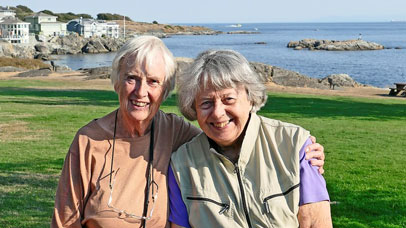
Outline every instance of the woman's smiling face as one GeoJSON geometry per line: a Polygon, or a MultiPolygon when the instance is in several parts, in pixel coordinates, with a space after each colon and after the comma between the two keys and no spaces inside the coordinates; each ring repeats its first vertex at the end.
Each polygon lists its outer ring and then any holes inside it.
{"type": "Polygon", "coordinates": [[[197,116],[197,120],[201,128],[209,138],[216,142],[219,146],[224,147],[229,146],[236,142],[243,132],[248,120],[252,105],[248,98],[245,87],[241,85],[236,88],[227,88],[220,90],[215,90],[211,87],[207,87],[199,93],[195,99],[195,105],[197,116]]]}

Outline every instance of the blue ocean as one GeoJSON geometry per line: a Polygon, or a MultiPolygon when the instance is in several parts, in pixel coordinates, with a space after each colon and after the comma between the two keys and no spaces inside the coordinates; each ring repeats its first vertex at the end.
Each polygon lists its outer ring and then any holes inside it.
{"type": "MultiPolygon", "coordinates": [[[[231,34],[188,36],[172,36],[163,40],[176,57],[189,57],[194,58],[200,52],[207,49],[232,49],[241,53],[250,61],[261,62],[291,70],[316,78],[321,78],[331,74],[346,73],[358,82],[378,87],[390,87],[396,82],[406,82],[406,22],[381,22],[379,23],[257,23],[241,24],[241,28],[231,24],[194,24],[208,27],[215,30],[227,32],[240,30],[258,32],[257,34],[231,34]],[[358,39],[361,34],[363,40],[374,42],[384,45],[386,49],[373,51],[319,51],[295,50],[286,47],[289,41],[296,41],[307,38],[338,40],[358,39]],[[262,41],[266,44],[255,44],[262,41]]],[[[73,69],[110,65],[115,53],[104,54],[65,56],[58,56],[57,64],[67,65],[73,69]]]]}

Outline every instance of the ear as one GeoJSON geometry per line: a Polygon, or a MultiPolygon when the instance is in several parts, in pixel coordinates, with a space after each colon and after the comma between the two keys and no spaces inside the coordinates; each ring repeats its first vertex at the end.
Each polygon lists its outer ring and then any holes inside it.
{"type": "Polygon", "coordinates": [[[117,84],[119,84],[117,81],[114,85],[114,89],[117,94],[119,93],[119,85],[117,84]]]}

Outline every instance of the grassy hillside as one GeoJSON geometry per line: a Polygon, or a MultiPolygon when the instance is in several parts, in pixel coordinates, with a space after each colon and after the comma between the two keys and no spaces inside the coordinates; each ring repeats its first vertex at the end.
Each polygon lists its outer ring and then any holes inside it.
{"type": "MultiPolygon", "coordinates": [[[[325,175],[331,200],[335,202],[332,206],[334,227],[352,228],[357,227],[397,228],[406,227],[406,172],[404,168],[406,161],[406,99],[375,99],[335,97],[270,93],[268,103],[259,114],[300,125],[310,130],[324,146],[326,155],[325,175]]],[[[117,96],[112,90],[98,89],[89,89],[96,82],[88,81],[73,82],[48,79],[12,79],[0,81],[0,227],[49,227],[52,212],[57,181],[66,153],[76,131],[83,125],[116,109],[118,105],[117,96]]],[[[176,100],[173,95],[161,108],[169,112],[177,112],[176,100]]]]}

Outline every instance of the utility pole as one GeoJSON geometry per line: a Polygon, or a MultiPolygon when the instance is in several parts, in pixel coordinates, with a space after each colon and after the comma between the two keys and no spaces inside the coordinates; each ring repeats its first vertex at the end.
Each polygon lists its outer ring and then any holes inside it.
{"type": "Polygon", "coordinates": [[[126,16],[124,16],[124,20],[122,21],[124,21],[123,25],[124,29],[123,36],[125,39],[126,33],[125,28],[126,30],[125,25],[125,20],[126,16]]]}

